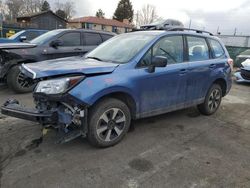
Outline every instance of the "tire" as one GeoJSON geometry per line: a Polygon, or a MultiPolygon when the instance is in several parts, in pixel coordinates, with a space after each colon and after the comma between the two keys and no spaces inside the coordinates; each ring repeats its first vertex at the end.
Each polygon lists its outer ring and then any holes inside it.
{"type": "Polygon", "coordinates": [[[25,75],[22,73],[21,72],[18,65],[13,67],[12,67],[9,72],[7,76],[7,83],[9,87],[10,88],[17,93],[25,93],[30,92],[34,89],[35,85],[33,82],[34,81],[30,78],[26,78],[25,80],[25,75]]]}
{"type": "Polygon", "coordinates": [[[89,117],[89,122],[88,139],[91,144],[97,147],[109,147],[115,145],[121,141],[128,131],[130,126],[131,120],[131,116],[130,111],[127,105],[121,101],[113,98],[108,98],[103,100],[97,104],[90,110],[89,117]],[[115,117],[114,115],[115,112],[115,117]]]}
{"type": "Polygon", "coordinates": [[[204,103],[203,103],[199,105],[198,106],[199,111],[204,115],[211,115],[215,113],[218,109],[221,103],[222,97],[222,91],[221,86],[217,84],[213,84],[210,88],[206,96],[204,103]]]}

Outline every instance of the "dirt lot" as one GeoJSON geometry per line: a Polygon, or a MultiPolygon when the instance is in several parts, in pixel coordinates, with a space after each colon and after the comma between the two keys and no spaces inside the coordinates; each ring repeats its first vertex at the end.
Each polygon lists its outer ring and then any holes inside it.
{"type": "MultiPolygon", "coordinates": [[[[40,127],[33,123],[12,118],[0,116],[0,149],[1,165],[0,172],[1,182],[0,187],[5,187],[37,188],[44,187],[48,188],[85,187],[182,187],[250,187],[250,85],[235,85],[228,96],[224,98],[221,108],[215,115],[208,117],[200,115],[195,108],[188,109],[134,122],[134,127],[120,144],[106,149],[97,149],[89,145],[85,139],[80,138],[72,142],[61,145],[54,144],[56,134],[51,130],[44,138],[42,144],[39,139],[40,133],[40,127]]],[[[0,101],[1,105],[7,98],[15,95],[3,87],[0,91],[0,101]]],[[[31,105],[32,101],[31,95],[19,95],[15,98],[22,99],[26,105],[31,105]]]]}

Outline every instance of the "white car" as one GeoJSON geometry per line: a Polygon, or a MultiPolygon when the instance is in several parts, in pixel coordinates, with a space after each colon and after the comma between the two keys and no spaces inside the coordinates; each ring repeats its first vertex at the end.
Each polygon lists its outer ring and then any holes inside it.
{"type": "Polygon", "coordinates": [[[248,59],[241,63],[242,66],[240,70],[236,71],[235,74],[234,74],[236,78],[236,82],[241,83],[250,83],[250,59],[248,59]]]}

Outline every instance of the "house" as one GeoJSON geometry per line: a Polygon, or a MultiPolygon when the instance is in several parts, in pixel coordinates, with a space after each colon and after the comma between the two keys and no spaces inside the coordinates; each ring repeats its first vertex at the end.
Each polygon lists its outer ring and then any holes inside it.
{"type": "Polygon", "coordinates": [[[128,20],[124,20],[124,22],[117,21],[117,20],[102,18],[95,17],[89,16],[90,17],[85,17],[75,18],[69,21],[68,26],[68,27],[73,28],[80,28],[87,29],[100,30],[118,33],[123,33],[128,32],[132,30],[133,26],[129,24],[128,20]]]}
{"type": "Polygon", "coordinates": [[[51,11],[49,10],[50,11],[45,11],[37,13],[21,16],[17,18],[17,22],[21,24],[23,27],[31,25],[36,28],[39,29],[43,29],[50,30],[57,29],[66,28],[67,22],[67,21],[62,18],[51,11]]]}

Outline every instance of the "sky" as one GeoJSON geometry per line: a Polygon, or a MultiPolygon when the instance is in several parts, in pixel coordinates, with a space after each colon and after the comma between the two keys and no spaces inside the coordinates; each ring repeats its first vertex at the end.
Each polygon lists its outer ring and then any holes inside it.
{"type": "MultiPolygon", "coordinates": [[[[191,27],[198,29],[204,29],[210,31],[214,33],[218,30],[223,34],[233,34],[236,30],[237,34],[242,35],[250,35],[250,0],[208,0],[206,1],[198,0],[136,0],[131,0],[135,13],[139,10],[146,4],[150,4],[156,7],[156,9],[158,16],[164,19],[172,18],[177,19],[183,22],[185,26],[189,26],[190,21],[191,19],[191,27]]],[[[107,18],[112,18],[114,12],[118,4],[119,0],[72,0],[75,4],[76,13],[74,17],[87,16],[94,16],[96,11],[100,8],[104,11],[107,18]]]]}

